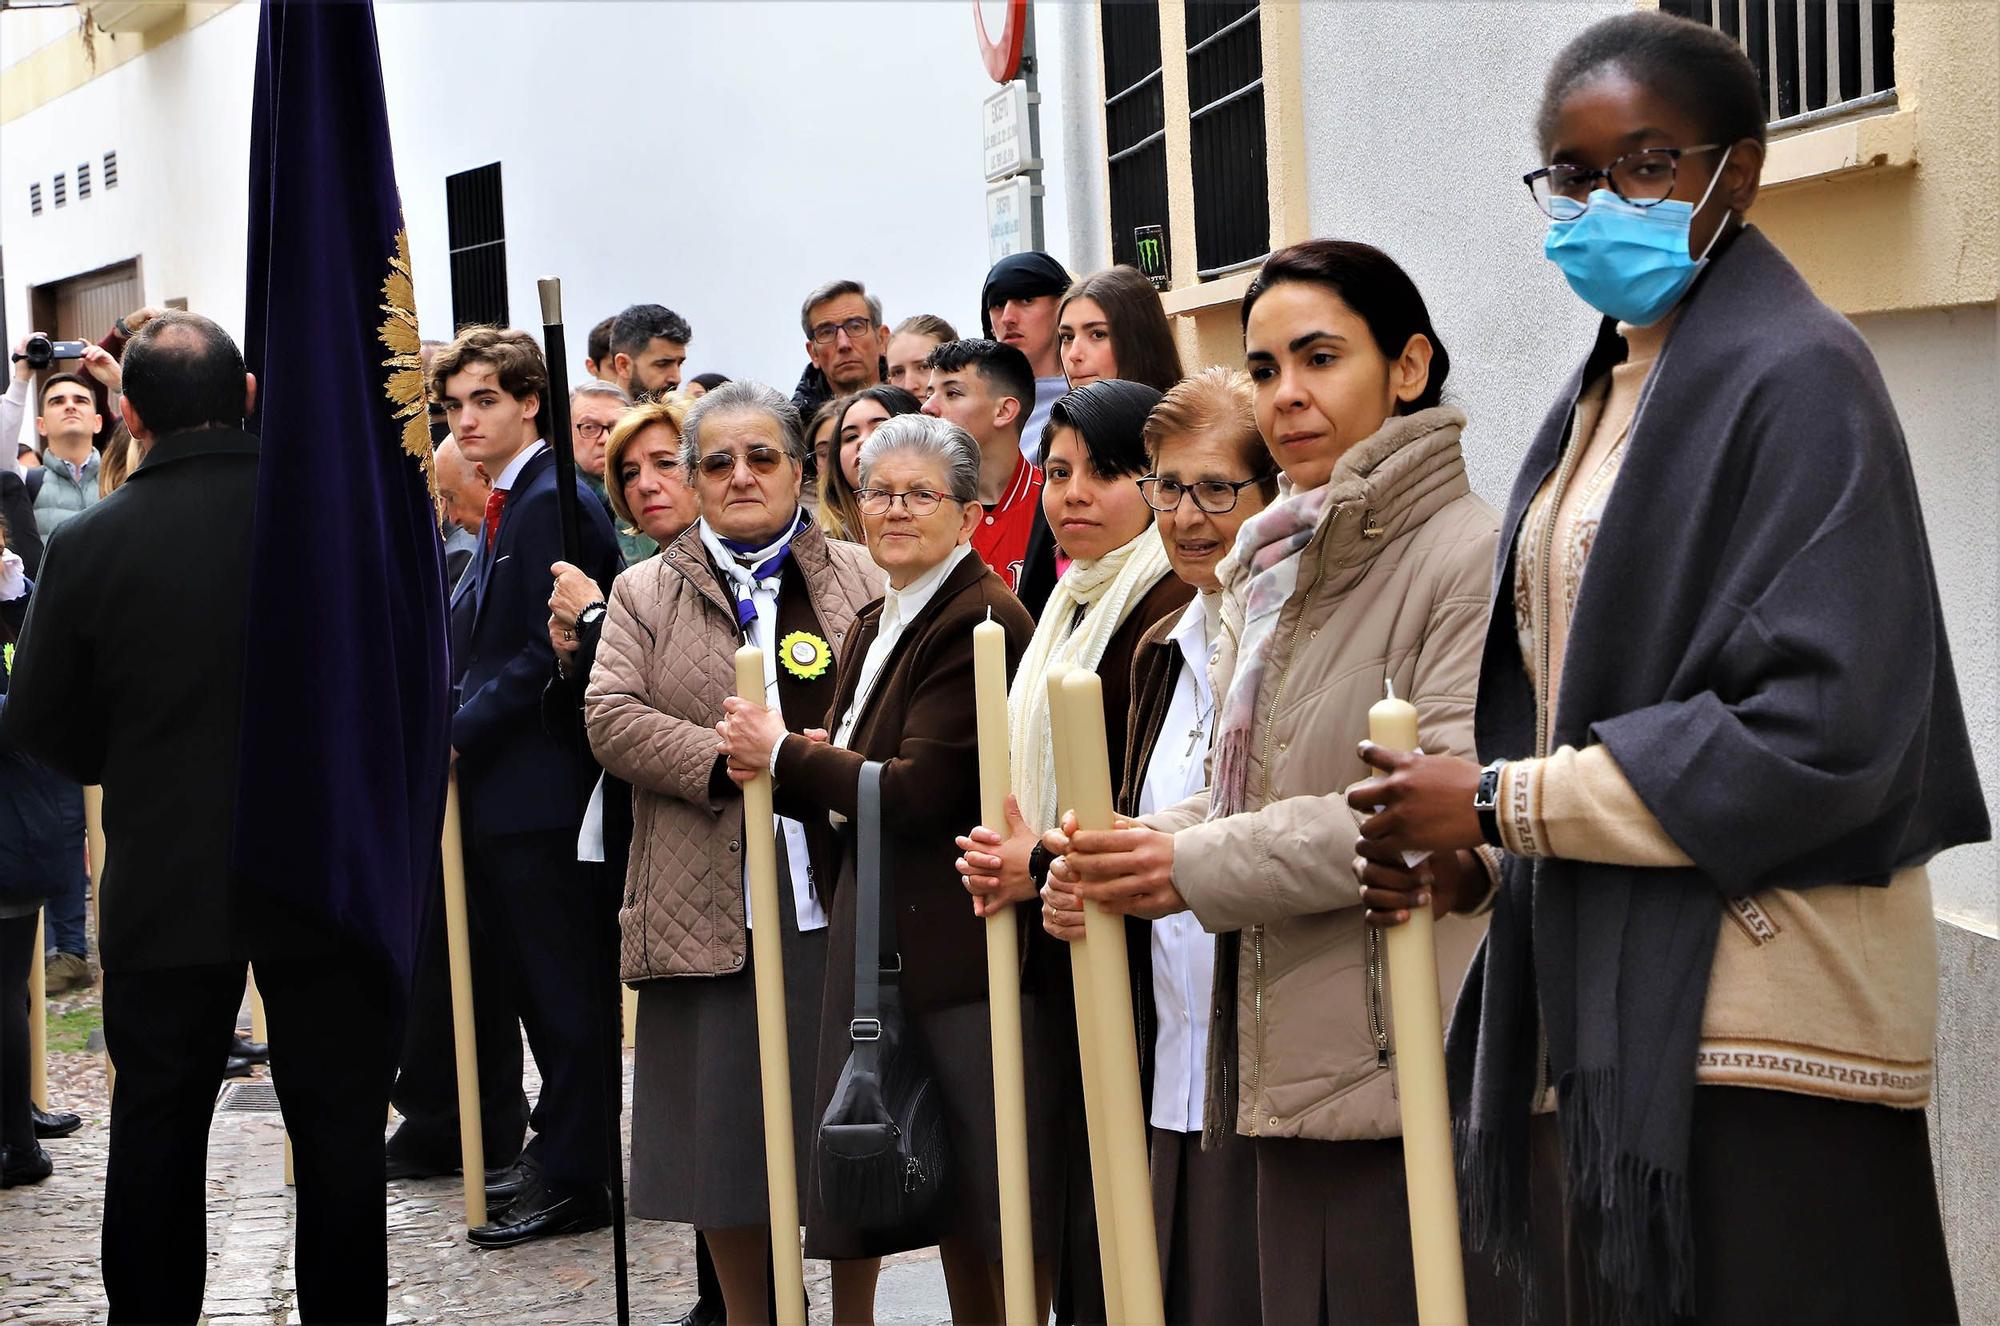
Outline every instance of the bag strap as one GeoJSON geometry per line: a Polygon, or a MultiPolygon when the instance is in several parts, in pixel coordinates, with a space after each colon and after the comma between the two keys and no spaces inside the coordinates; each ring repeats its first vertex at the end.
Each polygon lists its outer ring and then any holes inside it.
{"type": "Polygon", "coordinates": [[[860,770],[855,821],[857,832],[855,972],[854,1011],[849,1030],[853,1042],[873,1042],[882,1037],[880,987],[885,977],[893,985],[901,970],[893,914],[893,887],[887,879],[882,840],[880,781],[883,763],[869,760],[860,770]],[[885,947],[893,966],[885,968],[881,960],[885,947]]]}

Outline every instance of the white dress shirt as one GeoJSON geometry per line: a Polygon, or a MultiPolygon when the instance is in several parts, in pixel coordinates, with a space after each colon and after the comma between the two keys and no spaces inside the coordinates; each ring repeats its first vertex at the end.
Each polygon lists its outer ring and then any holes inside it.
{"type": "MultiPolygon", "coordinates": [[[[782,714],[778,683],[777,629],[780,574],[756,581],[749,569],[767,559],[769,548],[749,557],[749,566],[722,543],[704,518],[697,522],[699,539],[739,592],[748,592],[755,612],[750,641],[762,651],[765,675],[765,706],[782,714]]],[[[827,927],[827,916],[815,890],[803,825],[789,817],[777,816],[778,830],[784,841],[799,929],[803,932],[827,927]]],[[[753,924],[746,880],[745,915],[746,927],[753,924]]],[[[802,519],[802,512],[786,535],[795,537],[802,519]]]]}
{"type": "MultiPolygon", "coordinates": [[[[1198,1132],[1202,1129],[1208,1041],[1216,941],[1187,910],[1153,922],[1151,929],[1152,982],[1156,1013],[1153,1095],[1150,1123],[1163,1131],[1198,1132]]],[[[1207,670],[1214,649],[1211,595],[1203,593],[1190,602],[1168,639],[1181,652],[1181,665],[1167,712],[1141,784],[1138,811],[1142,816],[1178,803],[1206,786],[1205,762],[1214,736],[1216,705],[1207,670]]]]}
{"type": "Polygon", "coordinates": [[[503,469],[500,474],[493,479],[492,486],[495,490],[510,491],[522,471],[533,458],[546,448],[546,442],[538,438],[515,455],[503,469]]]}

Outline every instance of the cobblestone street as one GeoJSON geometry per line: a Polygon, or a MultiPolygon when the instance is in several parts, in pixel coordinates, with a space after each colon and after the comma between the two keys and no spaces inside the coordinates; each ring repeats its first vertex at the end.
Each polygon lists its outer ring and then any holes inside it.
{"type": "MultiPolygon", "coordinates": [[[[453,1177],[388,1185],[390,1322],[587,1323],[615,1319],[613,1254],[610,1230],[548,1240],[505,1251],[483,1252],[464,1243],[461,1182],[453,1177]]],[[[49,1077],[53,1108],[76,1110],[86,1121],[78,1134],[45,1144],[57,1170],[41,1185],[0,1190],[0,1321],[23,1326],[78,1326],[102,1321],[107,1310],[98,1270],[99,1225],[108,1143],[108,1109],[101,1055],[78,1049],[50,1054],[49,1077]]],[[[212,1326],[275,1326],[298,1321],[292,1265],[293,1200],[284,1180],[284,1133],[276,1110],[217,1109],[211,1129],[208,1167],[209,1261],[204,1319],[212,1326]]],[[[692,1231],[681,1225],[635,1220],[628,1225],[632,1320],[644,1324],[676,1320],[695,1299],[692,1231]]],[[[949,1320],[943,1284],[934,1252],[892,1258],[882,1274],[877,1321],[916,1324],[949,1320]]],[[[827,1264],[807,1262],[806,1274],[816,1322],[827,1317],[827,1264]]],[[[51,1017],[85,1018],[95,1010],[91,992],[50,1000],[51,1017]]],[[[530,1059],[530,1095],[539,1088],[530,1059]]]]}

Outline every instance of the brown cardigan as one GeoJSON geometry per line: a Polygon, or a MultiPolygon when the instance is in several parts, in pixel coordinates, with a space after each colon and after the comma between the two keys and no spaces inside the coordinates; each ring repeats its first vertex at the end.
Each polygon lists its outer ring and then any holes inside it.
{"type": "MultiPolygon", "coordinates": [[[[1002,580],[975,555],[963,559],[905,631],[883,666],[846,749],[791,734],[781,744],[775,768],[779,811],[803,821],[825,823],[828,810],[850,818],[855,814],[859,771],[865,760],[881,761],[884,849],[896,894],[898,935],[904,961],[902,988],[911,1011],[924,1011],[986,997],[985,932],[955,869],[955,835],[980,822],[972,630],[989,615],[1006,630],[1009,676],[1033,634],[1033,621],[1002,580]]],[[[843,1036],[851,1002],[854,929],[852,825],[842,825],[839,875],[830,906],[829,991],[846,990],[847,997],[826,1002],[827,1026],[838,1023],[843,1036]]],[[[839,680],[822,725],[834,728],[850,705],[865,652],[878,633],[882,601],[863,607],[839,655],[839,680]]],[[[1022,928],[1039,923],[1023,909],[1022,928]]]]}

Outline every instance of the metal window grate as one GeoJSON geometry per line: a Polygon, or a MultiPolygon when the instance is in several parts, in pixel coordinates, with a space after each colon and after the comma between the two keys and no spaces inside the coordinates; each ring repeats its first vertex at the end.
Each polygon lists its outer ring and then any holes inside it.
{"type": "Polygon", "coordinates": [[[1270,242],[1262,63],[1260,5],[1253,3],[1190,3],[1185,6],[1192,166],[1198,272],[1204,281],[1235,271],[1267,254],[1270,242]]]}
{"type": "Polygon", "coordinates": [[[1107,143],[1112,263],[1138,266],[1136,228],[1159,225],[1170,240],[1159,9],[1154,3],[1102,3],[1101,33],[1107,94],[1104,104],[1107,143]]]}
{"type": "Polygon", "coordinates": [[[90,197],[92,191],[91,170],[90,163],[80,163],[76,168],[76,192],[79,200],[90,197]]]}
{"type": "Polygon", "coordinates": [[[29,186],[29,198],[31,215],[36,216],[42,215],[44,208],[42,188],[40,182],[31,182],[29,186]]]}
{"type": "Polygon", "coordinates": [[[1825,118],[1894,104],[1894,0],[1661,0],[1660,9],[1712,26],[1740,44],[1757,70],[1767,104],[1767,118],[1772,129],[1799,128],[1825,118]]]}
{"type": "Polygon", "coordinates": [[[446,177],[448,235],[455,329],[477,324],[507,326],[509,313],[501,165],[497,162],[446,177]]]}
{"type": "Polygon", "coordinates": [[[65,174],[57,173],[53,178],[53,205],[58,208],[65,206],[67,201],[67,187],[65,174]]]}
{"type": "Polygon", "coordinates": [[[102,176],[103,187],[107,190],[116,188],[118,184],[118,166],[117,155],[115,151],[111,151],[104,154],[102,176]]]}
{"type": "Polygon", "coordinates": [[[280,1104],[274,1085],[268,1080],[248,1080],[228,1084],[221,1091],[216,1108],[224,1112],[279,1112],[280,1104]]]}

